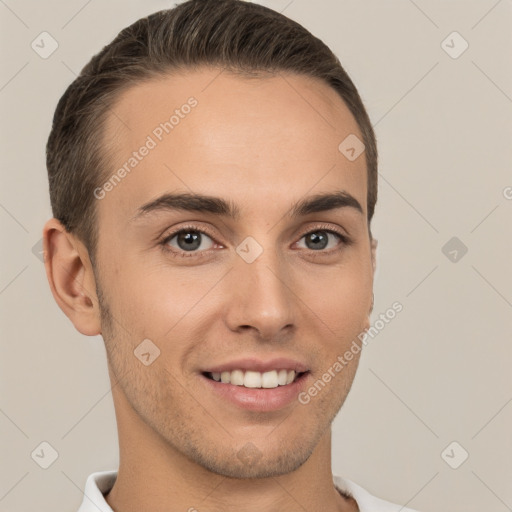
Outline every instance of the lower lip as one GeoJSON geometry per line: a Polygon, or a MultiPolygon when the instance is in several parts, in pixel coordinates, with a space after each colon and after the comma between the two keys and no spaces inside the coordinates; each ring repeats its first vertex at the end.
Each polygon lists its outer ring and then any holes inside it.
{"type": "Polygon", "coordinates": [[[278,410],[288,405],[297,399],[298,395],[306,386],[306,382],[309,376],[309,372],[306,372],[290,384],[273,388],[249,388],[215,381],[202,374],[200,376],[202,380],[215,394],[239,407],[247,410],[267,412],[278,410]]]}

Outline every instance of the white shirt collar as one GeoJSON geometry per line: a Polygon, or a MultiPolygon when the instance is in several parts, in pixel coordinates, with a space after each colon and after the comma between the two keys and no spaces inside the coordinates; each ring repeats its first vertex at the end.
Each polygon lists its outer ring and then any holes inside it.
{"type": "MultiPolygon", "coordinates": [[[[113,486],[117,477],[117,470],[94,472],[87,478],[83,500],[78,512],[113,512],[112,508],[106,502],[104,496],[113,486]]],[[[333,480],[336,487],[354,498],[358,505],[360,512],[418,512],[408,508],[382,500],[372,495],[364,489],[350,480],[334,475],[333,480]]]]}

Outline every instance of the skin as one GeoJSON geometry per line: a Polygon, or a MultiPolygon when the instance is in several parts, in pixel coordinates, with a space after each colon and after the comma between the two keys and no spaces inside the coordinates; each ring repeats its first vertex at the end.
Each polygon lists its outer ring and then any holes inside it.
{"type": "MultiPolygon", "coordinates": [[[[221,399],[206,387],[199,373],[208,366],[249,355],[265,358],[287,356],[308,362],[308,386],[317,381],[370,323],[376,243],[370,240],[366,210],[367,176],[364,154],[352,162],[338,151],[338,144],[351,133],[361,137],[356,121],[335,91],[319,80],[288,74],[252,79],[204,68],[135,85],[118,97],[104,135],[114,173],[145,140],[152,130],[193,95],[199,103],[116,187],[97,202],[99,235],[94,269],[85,245],[53,218],[44,227],[47,276],[56,301],[81,334],[104,336],[119,436],[120,464],[117,481],[106,499],[115,512],[210,510],[215,511],[313,511],[356,511],[357,505],[334,490],[331,469],[331,424],[349,392],[358,365],[359,354],[305,406],[296,401],[275,412],[247,411],[221,399]],[[224,198],[237,204],[242,216],[237,220],[201,212],[163,211],[133,220],[139,207],[166,192],[196,192],[224,198]],[[364,213],[348,207],[292,219],[285,215],[295,201],[318,193],[346,190],[360,202],[364,213]],[[172,256],[161,240],[188,223],[208,231],[192,257],[172,256]],[[306,245],[307,232],[338,229],[353,241],[347,247],[333,234],[326,249],[306,245]],[[237,246],[250,235],[264,250],[250,265],[236,253],[237,246]],[[158,347],[161,355],[147,367],[132,352],[146,338],[158,347]],[[237,455],[250,441],[258,455],[252,464],[237,455]]],[[[166,246],[182,254],[186,252],[175,239],[166,246]]]]}

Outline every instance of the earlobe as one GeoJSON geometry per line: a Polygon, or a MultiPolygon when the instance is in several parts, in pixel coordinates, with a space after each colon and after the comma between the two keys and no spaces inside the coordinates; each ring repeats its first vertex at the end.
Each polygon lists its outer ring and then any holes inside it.
{"type": "Polygon", "coordinates": [[[77,330],[83,334],[93,336],[101,333],[101,320],[96,293],[95,279],[90,260],[85,246],[73,235],[69,233],[57,219],[52,218],[45,225],[43,231],[43,244],[45,267],[47,276],[53,296],[61,309],[72,322],[77,330]]]}

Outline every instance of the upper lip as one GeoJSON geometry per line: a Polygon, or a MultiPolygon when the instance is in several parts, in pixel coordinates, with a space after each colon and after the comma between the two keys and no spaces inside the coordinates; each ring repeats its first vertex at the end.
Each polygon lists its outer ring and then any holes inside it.
{"type": "Polygon", "coordinates": [[[234,360],[228,362],[210,366],[202,371],[221,373],[225,371],[241,370],[246,371],[256,371],[261,373],[273,370],[279,370],[284,369],[289,370],[293,370],[297,373],[300,373],[308,371],[308,367],[302,362],[296,359],[285,357],[281,357],[265,360],[253,357],[247,357],[234,360]]]}

